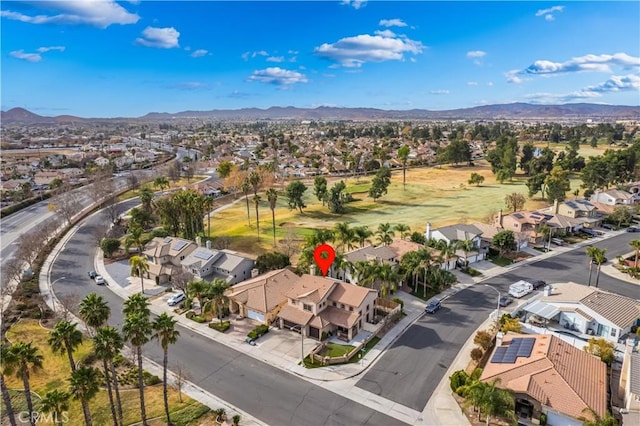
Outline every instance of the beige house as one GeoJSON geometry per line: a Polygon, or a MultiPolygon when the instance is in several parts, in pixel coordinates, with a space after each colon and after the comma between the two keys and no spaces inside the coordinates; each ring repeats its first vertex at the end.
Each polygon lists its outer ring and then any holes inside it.
{"type": "Polygon", "coordinates": [[[600,225],[602,218],[599,214],[596,206],[584,199],[577,199],[563,202],[555,201],[553,205],[547,208],[538,210],[538,213],[553,216],[547,220],[550,226],[563,229],[569,232],[575,231],[583,227],[588,228],[593,228],[600,225]]]}
{"type": "Polygon", "coordinates": [[[230,301],[230,311],[241,316],[249,318],[267,324],[271,324],[276,318],[282,307],[287,304],[287,299],[286,295],[294,288],[295,284],[300,277],[291,270],[286,268],[278,270],[271,271],[242,282],[234,286],[227,291],[227,295],[230,301]]]}
{"type": "Polygon", "coordinates": [[[546,413],[548,425],[559,425],[582,426],[582,419],[593,418],[588,409],[592,409],[599,417],[604,417],[607,410],[607,366],[598,358],[552,335],[529,335],[509,333],[502,338],[498,337],[495,348],[480,377],[481,381],[491,383],[498,378],[497,386],[511,390],[514,394],[516,402],[516,413],[521,417],[539,420],[541,413],[546,413]]]}
{"type": "Polygon", "coordinates": [[[147,244],[145,249],[142,254],[147,257],[149,269],[147,278],[154,279],[158,285],[170,281],[172,274],[182,270],[181,262],[193,251],[197,248],[197,244],[191,241],[173,237],[156,237],[147,244]]]}
{"type": "Polygon", "coordinates": [[[297,280],[293,289],[286,293],[287,302],[278,315],[280,328],[286,327],[291,329],[302,330],[303,335],[320,340],[324,336],[333,334],[344,340],[349,341],[356,335],[363,326],[363,322],[371,322],[375,314],[375,303],[377,296],[377,290],[361,287],[334,279],[306,274],[297,280]]]}
{"type": "Polygon", "coordinates": [[[546,224],[548,219],[547,216],[537,212],[525,211],[521,211],[505,214],[504,215],[500,209],[495,221],[495,226],[504,230],[509,230],[517,234],[521,233],[526,235],[529,242],[534,243],[538,243],[544,236],[538,231],[542,225],[546,224]]]}

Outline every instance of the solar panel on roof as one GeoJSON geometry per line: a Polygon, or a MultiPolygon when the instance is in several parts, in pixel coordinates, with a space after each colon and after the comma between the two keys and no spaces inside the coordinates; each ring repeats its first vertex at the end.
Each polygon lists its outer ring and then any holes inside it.
{"type": "Polygon", "coordinates": [[[165,243],[168,243],[172,241],[172,238],[170,237],[165,237],[164,240],[165,243]]]}
{"type": "Polygon", "coordinates": [[[514,213],[513,216],[519,219],[522,219],[523,218],[522,214],[518,213],[514,213]]]}
{"type": "Polygon", "coordinates": [[[566,206],[567,205],[570,207],[574,208],[574,209],[578,207],[574,202],[570,201],[566,202],[566,206]]]}
{"type": "Polygon", "coordinates": [[[502,363],[503,357],[507,349],[507,347],[498,347],[495,352],[491,360],[492,363],[502,363]]]}
{"type": "Polygon", "coordinates": [[[520,341],[517,352],[517,356],[522,357],[528,357],[531,355],[533,348],[535,344],[535,338],[517,338],[517,340],[521,340],[520,341]]]}
{"type": "Polygon", "coordinates": [[[214,255],[211,253],[206,251],[200,250],[199,250],[194,253],[194,255],[195,257],[203,260],[207,260],[211,258],[214,255]]]}
{"type": "Polygon", "coordinates": [[[185,241],[178,241],[172,246],[172,250],[178,251],[185,247],[188,243],[185,241]]]}
{"type": "Polygon", "coordinates": [[[517,357],[516,354],[512,353],[510,353],[507,351],[503,357],[502,362],[503,363],[511,364],[515,363],[517,357]]]}

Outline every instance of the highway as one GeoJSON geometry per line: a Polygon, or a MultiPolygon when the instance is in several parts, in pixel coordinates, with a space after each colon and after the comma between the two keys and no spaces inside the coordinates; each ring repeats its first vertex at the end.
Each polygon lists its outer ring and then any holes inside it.
{"type": "MultiPolygon", "coordinates": [[[[357,383],[358,387],[417,410],[422,410],[462,346],[494,309],[497,303],[497,293],[481,284],[477,284],[450,297],[442,303],[442,308],[434,315],[426,315],[408,329],[382,357],[357,383]]],[[[583,247],[565,253],[517,268],[510,272],[493,278],[483,283],[493,286],[505,295],[509,285],[521,279],[528,280],[542,279],[549,283],[572,281],[587,285],[589,272],[588,260],[583,247]]],[[[639,236],[633,233],[625,233],[610,239],[592,243],[595,247],[608,248],[606,255],[608,259],[633,251],[627,243],[639,236]]],[[[640,300],[640,287],[600,274],[599,288],[640,300]]],[[[591,285],[595,285],[595,268],[591,285]]]]}
{"type": "MultiPolygon", "coordinates": [[[[170,348],[170,365],[175,367],[177,360],[186,371],[191,381],[204,389],[269,424],[276,425],[310,425],[327,424],[350,425],[398,425],[398,421],[334,393],[270,366],[182,327],[178,327],[181,334],[177,344],[170,348]]],[[[53,290],[59,299],[77,313],[78,302],[89,293],[94,292],[103,296],[112,309],[111,325],[120,326],[123,320],[121,312],[122,300],[107,288],[95,284],[86,274],[93,268],[96,250],[91,230],[107,218],[102,212],[88,218],[80,224],[77,232],[70,239],[53,264],[49,282],[56,282],[53,290]]],[[[158,363],[162,363],[162,349],[154,342],[145,346],[145,355],[158,363]]],[[[121,204],[122,212],[136,204],[135,199],[121,204]]]]}

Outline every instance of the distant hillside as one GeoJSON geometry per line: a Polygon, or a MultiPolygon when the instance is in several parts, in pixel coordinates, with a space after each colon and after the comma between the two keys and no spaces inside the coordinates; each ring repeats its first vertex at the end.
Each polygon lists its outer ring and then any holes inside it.
{"type": "Polygon", "coordinates": [[[472,120],[476,119],[487,120],[514,120],[537,119],[543,120],[592,119],[597,120],[630,119],[640,120],[640,106],[620,106],[582,103],[558,105],[538,105],[523,103],[513,103],[509,104],[487,105],[470,108],[436,111],[420,109],[404,110],[386,110],[371,108],[352,108],[320,107],[316,108],[272,107],[267,109],[251,108],[232,110],[186,111],[171,113],[152,112],[137,118],[120,118],[116,119],[98,118],[91,119],[68,116],[46,117],[35,114],[22,108],[15,108],[1,113],[0,118],[3,123],[44,124],[48,123],[57,124],[96,120],[102,121],[119,120],[135,121],[181,119],[197,118],[202,119],[229,120],[285,119],[300,120],[376,120],[385,119],[442,120],[457,119],[472,120]]]}

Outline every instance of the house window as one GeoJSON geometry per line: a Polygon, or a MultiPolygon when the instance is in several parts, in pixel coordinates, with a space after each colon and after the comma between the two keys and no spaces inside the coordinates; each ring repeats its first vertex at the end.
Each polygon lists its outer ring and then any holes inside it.
{"type": "Polygon", "coordinates": [[[312,305],[307,304],[303,304],[303,309],[306,311],[312,311],[312,305]]]}
{"type": "Polygon", "coordinates": [[[337,307],[337,304],[334,300],[333,305],[335,307],[337,307]]]}
{"type": "Polygon", "coordinates": [[[368,304],[366,307],[366,311],[369,311],[370,310],[370,306],[368,304]]]}
{"type": "Polygon", "coordinates": [[[341,309],[345,309],[345,305],[343,304],[341,304],[341,309]]]}
{"type": "Polygon", "coordinates": [[[350,306],[349,309],[349,311],[353,312],[353,307],[350,306]]]}
{"type": "Polygon", "coordinates": [[[617,331],[617,329],[612,327],[610,333],[611,337],[616,337],[617,331]]]}
{"type": "Polygon", "coordinates": [[[180,259],[181,261],[184,260],[185,256],[180,256],[180,259]]]}

